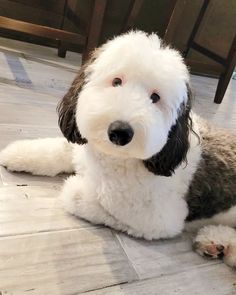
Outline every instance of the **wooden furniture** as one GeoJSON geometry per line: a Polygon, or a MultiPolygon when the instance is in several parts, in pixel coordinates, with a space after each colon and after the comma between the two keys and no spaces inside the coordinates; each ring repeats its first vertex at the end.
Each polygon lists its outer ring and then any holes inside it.
{"type": "MultiPolygon", "coordinates": [[[[199,44],[195,40],[195,38],[198,33],[203,20],[211,0],[203,0],[203,2],[197,18],[195,22],[191,33],[188,39],[183,55],[186,60],[190,49],[194,49],[195,51],[199,52],[204,55],[221,65],[221,70],[217,87],[214,99],[214,103],[220,104],[222,101],[236,64],[236,34],[233,40],[229,50],[227,56],[224,58],[216,53],[199,44]]],[[[182,10],[180,5],[176,5],[166,31],[165,38],[166,42],[170,43],[174,33],[174,28],[180,20],[182,16],[182,10]]]]}
{"type": "Polygon", "coordinates": [[[122,27],[121,32],[123,32],[127,31],[133,27],[136,19],[142,7],[144,0],[132,0],[131,4],[130,5],[129,9],[127,13],[125,21],[122,27]]]}
{"type": "MultiPolygon", "coordinates": [[[[94,48],[98,46],[102,28],[105,11],[107,4],[108,0],[94,0],[93,8],[90,17],[89,24],[85,30],[85,34],[80,34],[67,31],[64,29],[65,25],[65,19],[71,12],[70,6],[67,0],[65,0],[64,4],[64,8],[62,20],[59,29],[18,20],[11,18],[0,16],[0,28],[1,28],[17,32],[20,32],[40,37],[58,40],[58,56],[65,57],[68,46],[68,43],[77,44],[83,46],[82,58],[83,63],[87,58],[89,54],[94,48]]],[[[133,27],[135,20],[139,13],[142,6],[144,0],[132,0],[130,4],[124,24],[123,24],[121,32],[126,31],[133,27]]]]}
{"type": "Polygon", "coordinates": [[[186,50],[184,53],[184,57],[186,58],[191,48],[212,59],[223,66],[223,70],[220,75],[219,80],[216,91],[214,101],[215,103],[220,104],[222,101],[236,64],[236,34],[233,41],[230,47],[230,49],[226,58],[224,58],[210,50],[200,45],[194,40],[196,35],[197,35],[198,31],[211,0],[204,0],[201,8],[186,46],[186,50]]]}
{"type": "Polygon", "coordinates": [[[170,44],[172,43],[175,32],[175,28],[176,26],[179,22],[181,18],[182,14],[182,5],[177,5],[178,1],[179,0],[173,0],[173,4],[169,12],[169,18],[166,24],[166,27],[163,39],[166,44],[170,44]]]}
{"type": "Polygon", "coordinates": [[[67,31],[63,29],[64,21],[68,7],[68,0],[65,0],[64,12],[62,22],[59,30],[54,28],[17,20],[11,18],[0,16],[0,28],[18,32],[22,32],[28,34],[41,37],[58,40],[59,44],[58,55],[61,57],[65,57],[66,53],[66,48],[65,44],[68,43],[78,44],[83,46],[83,50],[82,57],[83,61],[87,58],[88,54],[93,48],[97,46],[101,32],[102,26],[107,0],[94,0],[94,2],[90,20],[88,29],[84,34],[80,34],[67,31]]]}
{"type": "Polygon", "coordinates": [[[214,102],[219,104],[220,103],[222,102],[224,95],[226,91],[236,65],[236,36],[235,36],[231,46],[230,50],[226,59],[222,59],[220,63],[224,66],[225,69],[220,76],[214,100],[214,102]]]}

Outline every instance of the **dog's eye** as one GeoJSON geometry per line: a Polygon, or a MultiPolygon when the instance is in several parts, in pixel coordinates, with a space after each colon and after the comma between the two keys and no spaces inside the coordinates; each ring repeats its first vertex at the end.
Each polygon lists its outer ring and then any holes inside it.
{"type": "Polygon", "coordinates": [[[150,98],[154,104],[155,103],[158,102],[160,99],[160,97],[157,93],[153,92],[150,97],[150,98]]]}
{"type": "Polygon", "coordinates": [[[122,80],[119,78],[114,78],[112,82],[112,86],[115,87],[122,85],[122,80]]]}

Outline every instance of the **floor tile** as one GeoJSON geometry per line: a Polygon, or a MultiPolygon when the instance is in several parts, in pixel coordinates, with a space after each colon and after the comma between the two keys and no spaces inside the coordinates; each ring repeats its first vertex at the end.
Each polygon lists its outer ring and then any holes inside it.
{"type": "Polygon", "coordinates": [[[93,227],[92,225],[65,212],[62,204],[58,199],[60,188],[55,186],[54,187],[40,186],[4,186],[0,188],[0,237],[24,234],[29,233],[34,233],[67,229],[78,228],[84,228],[93,227]]]}
{"type": "Polygon", "coordinates": [[[121,283],[132,281],[136,278],[135,272],[129,264],[123,252],[112,233],[107,229],[81,229],[79,230],[71,230],[5,238],[0,238],[0,267],[1,289],[2,294],[22,294],[27,292],[27,294],[60,294],[67,295],[101,288],[121,283]]]}
{"type": "Polygon", "coordinates": [[[53,177],[41,176],[36,176],[26,173],[11,172],[6,169],[5,168],[0,166],[0,173],[3,184],[4,185],[8,185],[13,186],[11,185],[20,186],[28,185],[27,186],[32,185],[30,186],[35,185],[40,186],[38,185],[47,186],[52,186],[50,187],[56,186],[60,186],[62,185],[64,180],[69,176],[65,174],[64,174],[53,177]]]}
{"type": "Polygon", "coordinates": [[[155,295],[159,294],[164,295],[190,295],[188,294],[200,295],[204,294],[211,295],[231,295],[236,294],[235,272],[222,264],[193,269],[187,272],[177,273],[174,275],[160,277],[122,285],[84,293],[80,293],[83,295],[155,295]]]}
{"type": "Polygon", "coordinates": [[[143,279],[177,273],[201,266],[206,265],[218,263],[218,260],[209,261],[201,257],[192,250],[192,242],[191,237],[187,234],[181,236],[173,239],[156,241],[145,241],[141,239],[135,239],[123,234],[118,234],[118,237],[125,252],[130,261],[137,273],[140,279],[143,279]]]}

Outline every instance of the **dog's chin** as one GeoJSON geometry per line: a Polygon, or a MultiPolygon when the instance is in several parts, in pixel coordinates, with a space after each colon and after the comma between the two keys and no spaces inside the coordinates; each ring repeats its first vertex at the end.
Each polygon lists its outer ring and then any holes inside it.
{"type": "Polygon", "coordinates": [[[93,149],[94,150],[100,153],[113,158],[128,159],[136,159],[145,160],[150,158],[159,151],[161,150],[161,147],[152,148],[152,149],[146,147],[146,150],[142,145],[142,149],[140,146],[138,147],[131,143],[124,146],[117,146],[109,142],[110,141],[92,140],[94,141],[89,141],[89,142],[93,149]]]}
{"type": "Polygon", "coordinates": [[[101,143],[93,143],[92,145],[94,150],[100,153],[113,158],[129,159],[130,158],[139,158],[139,156],[131,149],[127,146],[126,147],[118,146],[115,145],[111,143],[103,143],[99,142],[101,143]]]}

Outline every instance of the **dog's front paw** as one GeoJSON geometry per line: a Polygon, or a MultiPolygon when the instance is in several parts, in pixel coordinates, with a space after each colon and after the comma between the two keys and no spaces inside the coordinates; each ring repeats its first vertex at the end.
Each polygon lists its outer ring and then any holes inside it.
{"type": "Polygon", "coordinates": [[[193,246],[197,253],[198,253],[202,256],[209,258],[215,259],[216,258],[222,258],[227,252],[228,246],[226,249],[225,246],[220,244],[216,244],[212,241],[209,242],[211,243],[208,243],[194,242],[193,246]]]}
{"type": "Polygon", "coordinates": [[[108,215],[101,206],[97,199],[96,191],[92,184],[85,179],[85,178],[78,175],[74,175],[69,177],[65,182],[60,195],[59,198],[62,201],[64,209],[68,212],[76,216],[96,224],[103,224],[106,222],[108,215]]]}
{"type": "Polygon", "coordinates": [[[67,178],[65,182],[60,195],[59,196],[60,201],[62,201],[64,209],[68,212],[74,215],[83,217],[84,219],[84,207],[86,204],[85,200],[84,185],[83,181],[81,181],[81,177],[80,177],[76,175],[75,176],[71,176],[67,178]]]}
{"type": "Polygon", "coordinates": [[[0,165],[5,167],[6,168],[11,171],[20,171],[24,170],[22,168],[24,161],[24,157],[21,157],[28,152],[24,149],[22,149],[22,145],[20,141],[16,141],[9,145],[4,149],[0,152],[0,165]]]}
{"type": "Polygon", "coordinates": [[[194,241],[193,247],[196,252],[202,256],[213,259],[222,258],[226,264],[232,267],[236,267],[236,231],[232,228],[225,226],[220,225],[216,226],[210,225],[200,229],[194,241]]]}

